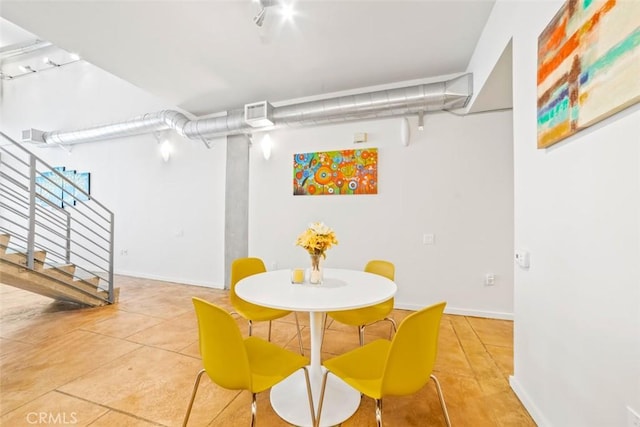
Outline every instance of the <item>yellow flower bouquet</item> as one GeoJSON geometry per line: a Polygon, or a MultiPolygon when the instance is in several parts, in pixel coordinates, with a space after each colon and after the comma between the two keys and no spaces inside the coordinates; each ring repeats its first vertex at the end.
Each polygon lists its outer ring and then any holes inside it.
{"type": "Polygon", "coordinates": [[[296,245],[300,246],[307,250],[310,255],[322,255],[325,259],[326,257],[325,251],[338,243],[335,233],[332,229],[321,222],[314,222],[301,234],[297,237],[296,245]]]}
{"type": "Polygon", "coordinates": [[[301,234],[297,237],[296,245],[303,247],[311,256],[311,269],[309,277],[310,283],[315,284],[322,283],[322,270],[320,264],[320,257],[326,258],[325,252],[334,245],[337,245],[338,243],[335,233],[332,229],[321,222],[316,222],[309,225],[309,227],[301,234]]]}

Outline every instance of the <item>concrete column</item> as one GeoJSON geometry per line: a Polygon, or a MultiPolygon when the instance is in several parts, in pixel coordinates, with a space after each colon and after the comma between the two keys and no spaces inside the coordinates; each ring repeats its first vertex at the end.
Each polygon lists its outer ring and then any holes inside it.
{"type": "Polygon", "coordinates": [[[226,182],[225,192],[225,289],[230,287],[230,265],[234,259],[248,256],[248,224],[249,158],[249,137],[245,135],[227,136],[226,182]]]}

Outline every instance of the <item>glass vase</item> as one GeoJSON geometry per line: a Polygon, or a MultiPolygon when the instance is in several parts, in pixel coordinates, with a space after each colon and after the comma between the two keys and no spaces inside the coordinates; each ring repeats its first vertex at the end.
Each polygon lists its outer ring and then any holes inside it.
{"type": "Polygon", "coordinates": [[[322,263],[323,259],[322,255],[317,255],[313,254],[310,255],[311,261],[311,265],[309,277],[309,282],[312,284],[321,284],[323,280],[323,268],[322,263]]]}

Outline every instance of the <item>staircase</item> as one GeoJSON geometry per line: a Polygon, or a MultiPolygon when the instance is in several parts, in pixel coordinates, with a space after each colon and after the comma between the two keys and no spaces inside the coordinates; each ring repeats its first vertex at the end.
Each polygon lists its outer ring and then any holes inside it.
{"type": "Polygon", "coordinates": [[[16,287],[58,300],[93,306],[100,306],[117,302],[119,289],[114,287],[113,274],[113,213],[68,179],[60,168],[53,168],[0,131],[0,283],[16,287]]]}

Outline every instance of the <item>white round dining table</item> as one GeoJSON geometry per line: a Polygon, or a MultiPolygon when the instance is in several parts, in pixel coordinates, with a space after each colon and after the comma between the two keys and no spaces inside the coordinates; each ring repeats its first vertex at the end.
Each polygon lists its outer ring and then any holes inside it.
{"type": "MultiPolygon", "coordinates": [[[[324,369],[321,364],[321,356],[323,317],[326,312],[345,310],[370,306],[387,300],[393,297],[397,290],[396,283],[382,276],[357,270],[339,269],[324,269],[324,278],[322,284],[291,284],[291,271],[287,269],[271,271],[250,276],[239,281],[234,290],[240,298],[252,303],[272,308],[310,312],[310,346],[311,352],[309,369],[314,405],[317,409],[324,369]]],[[[281,418],[296,426],[312,426],[303,371],[298,371],[272,388],[270,395],[272,407],[281,418]]],[[[332,426],[342,423],[355,413],[360,404],[361,394],[336,377],[330,375],[326,387],[321,420],[321,426],[332,426]]]]}

